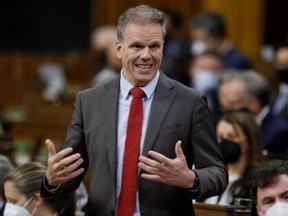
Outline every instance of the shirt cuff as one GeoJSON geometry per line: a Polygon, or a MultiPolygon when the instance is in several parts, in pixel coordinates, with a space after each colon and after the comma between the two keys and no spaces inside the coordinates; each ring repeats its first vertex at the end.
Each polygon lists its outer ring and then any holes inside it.
{"type": "Polygon", "coordinates": [[[62,185],[53,186],[49,185],[48,180],[46,176],[44,176],[43,185],[44,189],[50,193],[56,193],[56,192],[61,186],[62,185]]]}
{"type": "Polygon", "coordinates": [[[200,180],[198,174],[195,170],[191,170],[194,172],[195,176],[194,182],[192,187],[188,189],[189,192],[193,194],[193,196],[197,197],[199,195],[200,191],[200,180]]]}

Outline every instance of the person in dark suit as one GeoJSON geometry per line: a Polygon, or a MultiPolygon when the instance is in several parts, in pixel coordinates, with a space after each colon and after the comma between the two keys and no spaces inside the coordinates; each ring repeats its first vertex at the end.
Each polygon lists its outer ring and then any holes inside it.
{"type": "Polygon", "coordinates": [[[50,139],[46,141],[49,154],[48,169],[42,185],[42,196],[46,197],[53,196],[76,189],[83,178],[85,172],[89,168],[91,179],[89,198],[86,215],[106,216],[111,215],[124,216],[158,216],[193,215],[192,198],[202,198],[222,193],[227,184],[227,176],[221,152],[216,141],[215,130],[206,101],[200,94],[159,72],[163,51],[165,32],[163,13],[157,9],[142,5],[127,10],[118,18],[118,41],[116,45],[116,52],[122,63],[122,69],[120,77],[91,89],[82,91],[77,95],[73,117],[67,133],[66,142],[57,153],[54,144],[50,139]]]}
{"type": "Polygon", "coordinates": [[[252,67],[251,61],[238,50],[227,38],[227,25],[225,17],[221,14],[214,12],[205,12],[199,14],[192,18],[191,23],[190,34],[192,42],[191,47],[191,54],[194,56],[202,53],[207,50],[216,50],[220,53],[222,57],[223,63],[225,69],[234,69],[239,70],[240,73],[243,70],[251,69],[252,67]]]}

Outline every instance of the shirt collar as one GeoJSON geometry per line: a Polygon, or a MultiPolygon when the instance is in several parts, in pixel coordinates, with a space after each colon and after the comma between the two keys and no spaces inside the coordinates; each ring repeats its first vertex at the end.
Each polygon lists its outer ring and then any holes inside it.
{"type": "MultiPolygon", "coordinates": [[[[129,81],[125,78],[123,70],[121,71],[120,80],[120,94],[123,98],[128,99],[130,90],[134,87],[129,81]]],[[[140,87],[145,93],[145,98],[149,99],[153,94],[156,88],[159,78],[160,73],[161,72],[157,71],[156,76],[146,85],[142,87],[140,87]]]]}
{"type": "Polygon", "coordinates": [[[259,125],[261,125],[264,119],[268,114],[270,110],[269,106],[267,104],[256,117],[256,123],[259,125]]]}
{"type": "Polygon", "coordinates": [[[288,95],[288,84],[284,83],[281,83],[279,87],[280,94],[287,95],[288,95]]]}

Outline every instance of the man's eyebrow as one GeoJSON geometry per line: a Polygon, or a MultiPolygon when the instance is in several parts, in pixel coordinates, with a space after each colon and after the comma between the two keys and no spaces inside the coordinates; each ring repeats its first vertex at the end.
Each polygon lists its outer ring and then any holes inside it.
{"type": "Polygon", "coordinates": [[[136,46],[143,46],[145,45],[141,42],[139,41],[133,41],[135,42],[130,42],[132,43],[128,44],[129,47],[136,46]]]}

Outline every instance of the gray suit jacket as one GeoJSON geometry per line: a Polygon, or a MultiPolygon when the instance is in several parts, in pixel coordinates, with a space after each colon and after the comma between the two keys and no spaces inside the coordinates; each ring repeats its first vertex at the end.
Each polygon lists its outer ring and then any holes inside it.
{"type": "MultiPolygon", "coordinates": [[[[200,95],[193,90],[161,74],[155,92],[142,153],[146,155],[148,151],[152,149],[171,158],[175,158],[175,144],[178,140],[182,140],[182,147],[186,156],[187,162],[190,168],[194,165],[200,181],[200,192],[197,196],[188,190],[145,180],[139,177],[139,195],[141,216],[189,216],[193,215],[192,198],[201,198],[222,193],[227,183],[227,175],[219,148],[216,142],[215,131],[206,102],[200,95]]],[[[74,114],[68,131],[64,148],[70,146],[74,148],[74,152],[80,152],[85,161],[83,166],[90,171],[91,181],[89,196],[89,202],[86,215],[109,216],[115,215],[116,201],[117,145],[117,117],[119,86],[119,77],[110,82],[100,86],[80,92],[76,99],[74,114]]],[[[85,174],[62,186],[59,192],[75,190],[85,174]]],[[[41,191],[44,195],[49,193],[41,191]]]]}

